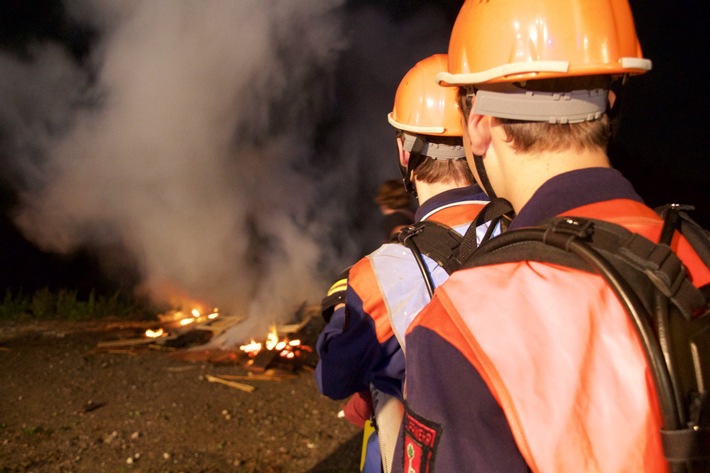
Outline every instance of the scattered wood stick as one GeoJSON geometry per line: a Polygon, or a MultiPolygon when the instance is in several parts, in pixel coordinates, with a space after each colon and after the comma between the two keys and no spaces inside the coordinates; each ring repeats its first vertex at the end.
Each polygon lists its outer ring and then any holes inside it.
{"type": "Polygon", "coordinates": [[[258,374],[251,375],[221,375],[221,379],[234,380],[251,380],[276,381],[280,381],[288,379],[294,379],[298,378],[298,375],[282,374],[278,375],[258,374]]]}
{"type": "Polygon", "coordinates": [[[82,413],[88,413],[105,406],[108,402],[100,402],[96,403],[92,401],[88,401],[85,405],[81,410],[82,413]]]}
{"type": "Polygon", "coordinates": [[[149,347],[148,348],[153,350],[168,351],[172,351],[178,350],[174,347],[167,346],[160,344],[151,344],[147,346],[149,347]]]}
{"type": "Polygon", "coordinates": [[[137,354],[134,350],[130,349],[109,349],[105,350],[106,353],[115,354],[124,354],[132,356],[136,356],[137,354]]]}
{"type": "Polygon", "coordinates": [[[105,341],[101,341],[97,343],[97,348],[103,348],[118,347],[140,345],[144,345],[152,343],[155,343],[157,339],[144,337],[140,337],[142,338],[128,339],[113,340],[105,341]]]}
{"type": "Polygon", "coordinates": [[[209,375],[205,375],[207,381],[226,385],[227,386],[247,392],[251,392],[255,390],[255,387],[250,385],[226,380],[215,376],[209,375]]]}
{"type": "Polygon", "coordinates": [[[166,368],[166,371],[173,372],[180,372],[194,369],[198,367],[197,365],[186,365],[182,366],[178,366],[170,367],[166,368]]]}

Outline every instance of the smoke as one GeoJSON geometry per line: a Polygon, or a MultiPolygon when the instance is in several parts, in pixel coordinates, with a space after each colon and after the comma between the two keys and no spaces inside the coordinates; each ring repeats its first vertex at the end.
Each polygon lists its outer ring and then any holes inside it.
{"type": "Polygon", "coordinates": [[[393,136],[386,119],[399,78],[420,58],[445,50],[448,29],[443,18],[430,9],[396,25],[377,7],[348,8],[344,0],[200,1],[108,1],[75,1],[65,5],[74,20],[90,26],[97,33],[88,57],[79,62],[57,43],[32,44],[27,59],[0,53],[0,124],[5,178],[14,184],[20,200],[13,219],[26,237],[42,249],[64,255],[89,247],[102,258],[106,272],[119,279],[131,268],[137,275],[137,289],[157,302],[173,306],[198,300],[249,320],[240,333],[230,333],[228,343],[235,343],[275,322],[284,322],[302,302],[318,303],[332,276],[378,242],[371,198],[380,180],[397,176],[393,136]]]}

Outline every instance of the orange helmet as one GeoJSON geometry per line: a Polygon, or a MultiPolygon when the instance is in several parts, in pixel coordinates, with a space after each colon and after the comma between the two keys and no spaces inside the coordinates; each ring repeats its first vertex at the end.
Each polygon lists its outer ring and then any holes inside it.
{"type": "Polygon", "coordinates": [[[393,110],[388,115],[388,120],[391,125],[398,129],[417,134],[447,136],[462,136],[461,119],[454,89],[439,86],[435,80],[437,73],[447,70],[447,54],[436,54],[418,62],[402,79],[396,92],[393,110]]]}
{"type": "Polygon", "coordinates": [[[459,13],[451,34],[448,54],[449,58],[447,72],[438,73],[437,79],[440,83],[454,86],[520,82],[529,80],[576,76],[641,74],[651,69],[651,61],[643,58],[628,0],[466,0],[459,13]]]}

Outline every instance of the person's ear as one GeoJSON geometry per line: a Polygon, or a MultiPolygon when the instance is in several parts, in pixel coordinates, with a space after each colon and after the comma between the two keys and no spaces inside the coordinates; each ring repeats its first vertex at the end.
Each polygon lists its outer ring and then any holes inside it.
{"type": "Polygon", "coordinates": [[[408,151],[404,150],[403,144],[403,140],[401,137],[397,137],[396,142],[397,140],[397,146],[399,157],[399,162],[402,167],[407,168],[409,160],[410,154],[408,151]]]}
{"type": "Polygon", "coordinates": [[[490,117],[471,113],[468,120],[467,127],[468,134],[472,151],[474,155],[484,156],[490,144],[491,138],[491,126],[490,117]]]}
{"type": "Polygon", "coordinates": [[[616,92],[615,94],[614,90],[609,90],[608,93],[608,97],[609,109],[612,109],[614,106],[616,99],[616,92]]]}

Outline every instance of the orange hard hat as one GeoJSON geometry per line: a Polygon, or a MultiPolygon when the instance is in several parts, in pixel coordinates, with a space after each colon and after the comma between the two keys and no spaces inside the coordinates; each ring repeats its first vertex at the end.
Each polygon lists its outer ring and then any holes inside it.
{"type": "Polygon", "coordinates": [[[388,115],[388,120],[391,125],[398,129],[417,134],[448,136],[462,136],[461,117],[454,89],[438,85],[435,79],[438,72],[447,70],[447,54],[436,54],[420,61],[408,71],[401,81],[396,92],[393,109],[388,115]]]}
{"type": "Polygon", "coordinates": [[[641,74],[651,69],[651,61],[643,58],[628,0],[466,0],[457,17],[450,38],[447,70],[437,75],[437,80],[444,85],[459,86],[519,82],[530,80],[577,76],[641,74]]]}

